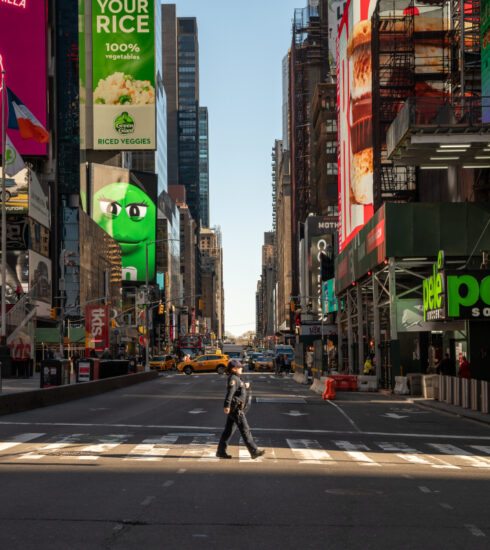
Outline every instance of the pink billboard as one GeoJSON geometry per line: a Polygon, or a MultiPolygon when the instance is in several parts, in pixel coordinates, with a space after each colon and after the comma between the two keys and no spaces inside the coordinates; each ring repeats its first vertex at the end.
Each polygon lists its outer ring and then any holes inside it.
{"type": "MultiPolygon", "coordinates": [[[[40,123],[46,128],[47,118],[47,109],[46,30],[46,5],[45,0],[12,0],[8,2],[0,1],[0,69],[5,70],[6,85],[21,101],[40,123]]],[[[39,143],[33,139],[22,139],[18,130],[8,129],[8,135],[19,153],[26,155],[47,155],[47,143],[39,143]]]]}

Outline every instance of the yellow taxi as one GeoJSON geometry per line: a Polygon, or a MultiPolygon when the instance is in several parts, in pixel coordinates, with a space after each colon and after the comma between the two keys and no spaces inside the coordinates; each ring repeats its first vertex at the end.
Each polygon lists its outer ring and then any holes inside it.
{"type": "Polygon", "coordinates": [[[178,364],[177,369],[187,375],[190,375],[194,372],[217,372],[219,375],[224,374],[226,366],[228,365],[229,360],[227,355],[217,354],[206,354],[197,357],[191,360],[182,362],[178,364]]]}
{"type": "Polygon", "coordinates": [[[274,371],[274,365],[272,357],[263,355],[254,359],[254,370],[257,371],[274,371]]]}
{"type": "Polygon", "coordinates": [[[168,370],[175,370],[177,362],[175,356],[171,355],[165,355],[163,356],[155,356],[150,359],[149,364],[151,369],[163,371],[168,370]]]}

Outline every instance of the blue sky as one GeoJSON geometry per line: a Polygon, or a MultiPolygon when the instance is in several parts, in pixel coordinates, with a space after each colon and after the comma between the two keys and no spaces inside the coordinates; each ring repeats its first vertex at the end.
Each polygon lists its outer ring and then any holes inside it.
{"type": "Polygon", "coordinates": [[[248,0],[243,2],[234,0],[176,0],[176,4],[178,17],[196,17],[198,22],[200,65],[200,104],[209,108],[210,156],[210,224],[222,226],[224,254],[225,329],[236,336],[255,328],[255,292],[261,269],[261,250],[264,232],[272,230],[272,199],[271,154],[274,140],[282,137],[282,94],[281,65],[291,43],[291,26],[295,8],[305,7],[308,0],[248,0]]]}

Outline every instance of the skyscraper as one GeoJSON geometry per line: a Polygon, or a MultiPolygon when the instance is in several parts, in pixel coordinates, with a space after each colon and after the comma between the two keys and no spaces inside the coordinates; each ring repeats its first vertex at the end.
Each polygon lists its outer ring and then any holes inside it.
{"type": "Polygon", "coordinates": [[[200,210],[201,226],[205,228],[209,227],[209,146],[208,123],[208,111],[207,107],[199,107],[199,175],[200,197],[200,210]]]}

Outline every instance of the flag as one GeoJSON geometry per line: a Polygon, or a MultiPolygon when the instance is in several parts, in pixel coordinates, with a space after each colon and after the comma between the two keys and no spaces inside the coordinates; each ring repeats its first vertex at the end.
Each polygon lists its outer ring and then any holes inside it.
{"type": "Polygon", "coordinates": [[[49,134],[43,126],[15,94],[7,87],[8,103],[8,128],[12,129],[19,130],[22,138],[27,139],[33,138],[39,143],[45,143],[49,141],[49,134]]]}
{"type": "Polygon", "coordinates": [[[15,176],[18,172],[22,170],[26,167],[22,158],[11,141],[8,135],[6,137],[6,148],[5,171],[6,175],[11,177],[15,176]]]}

